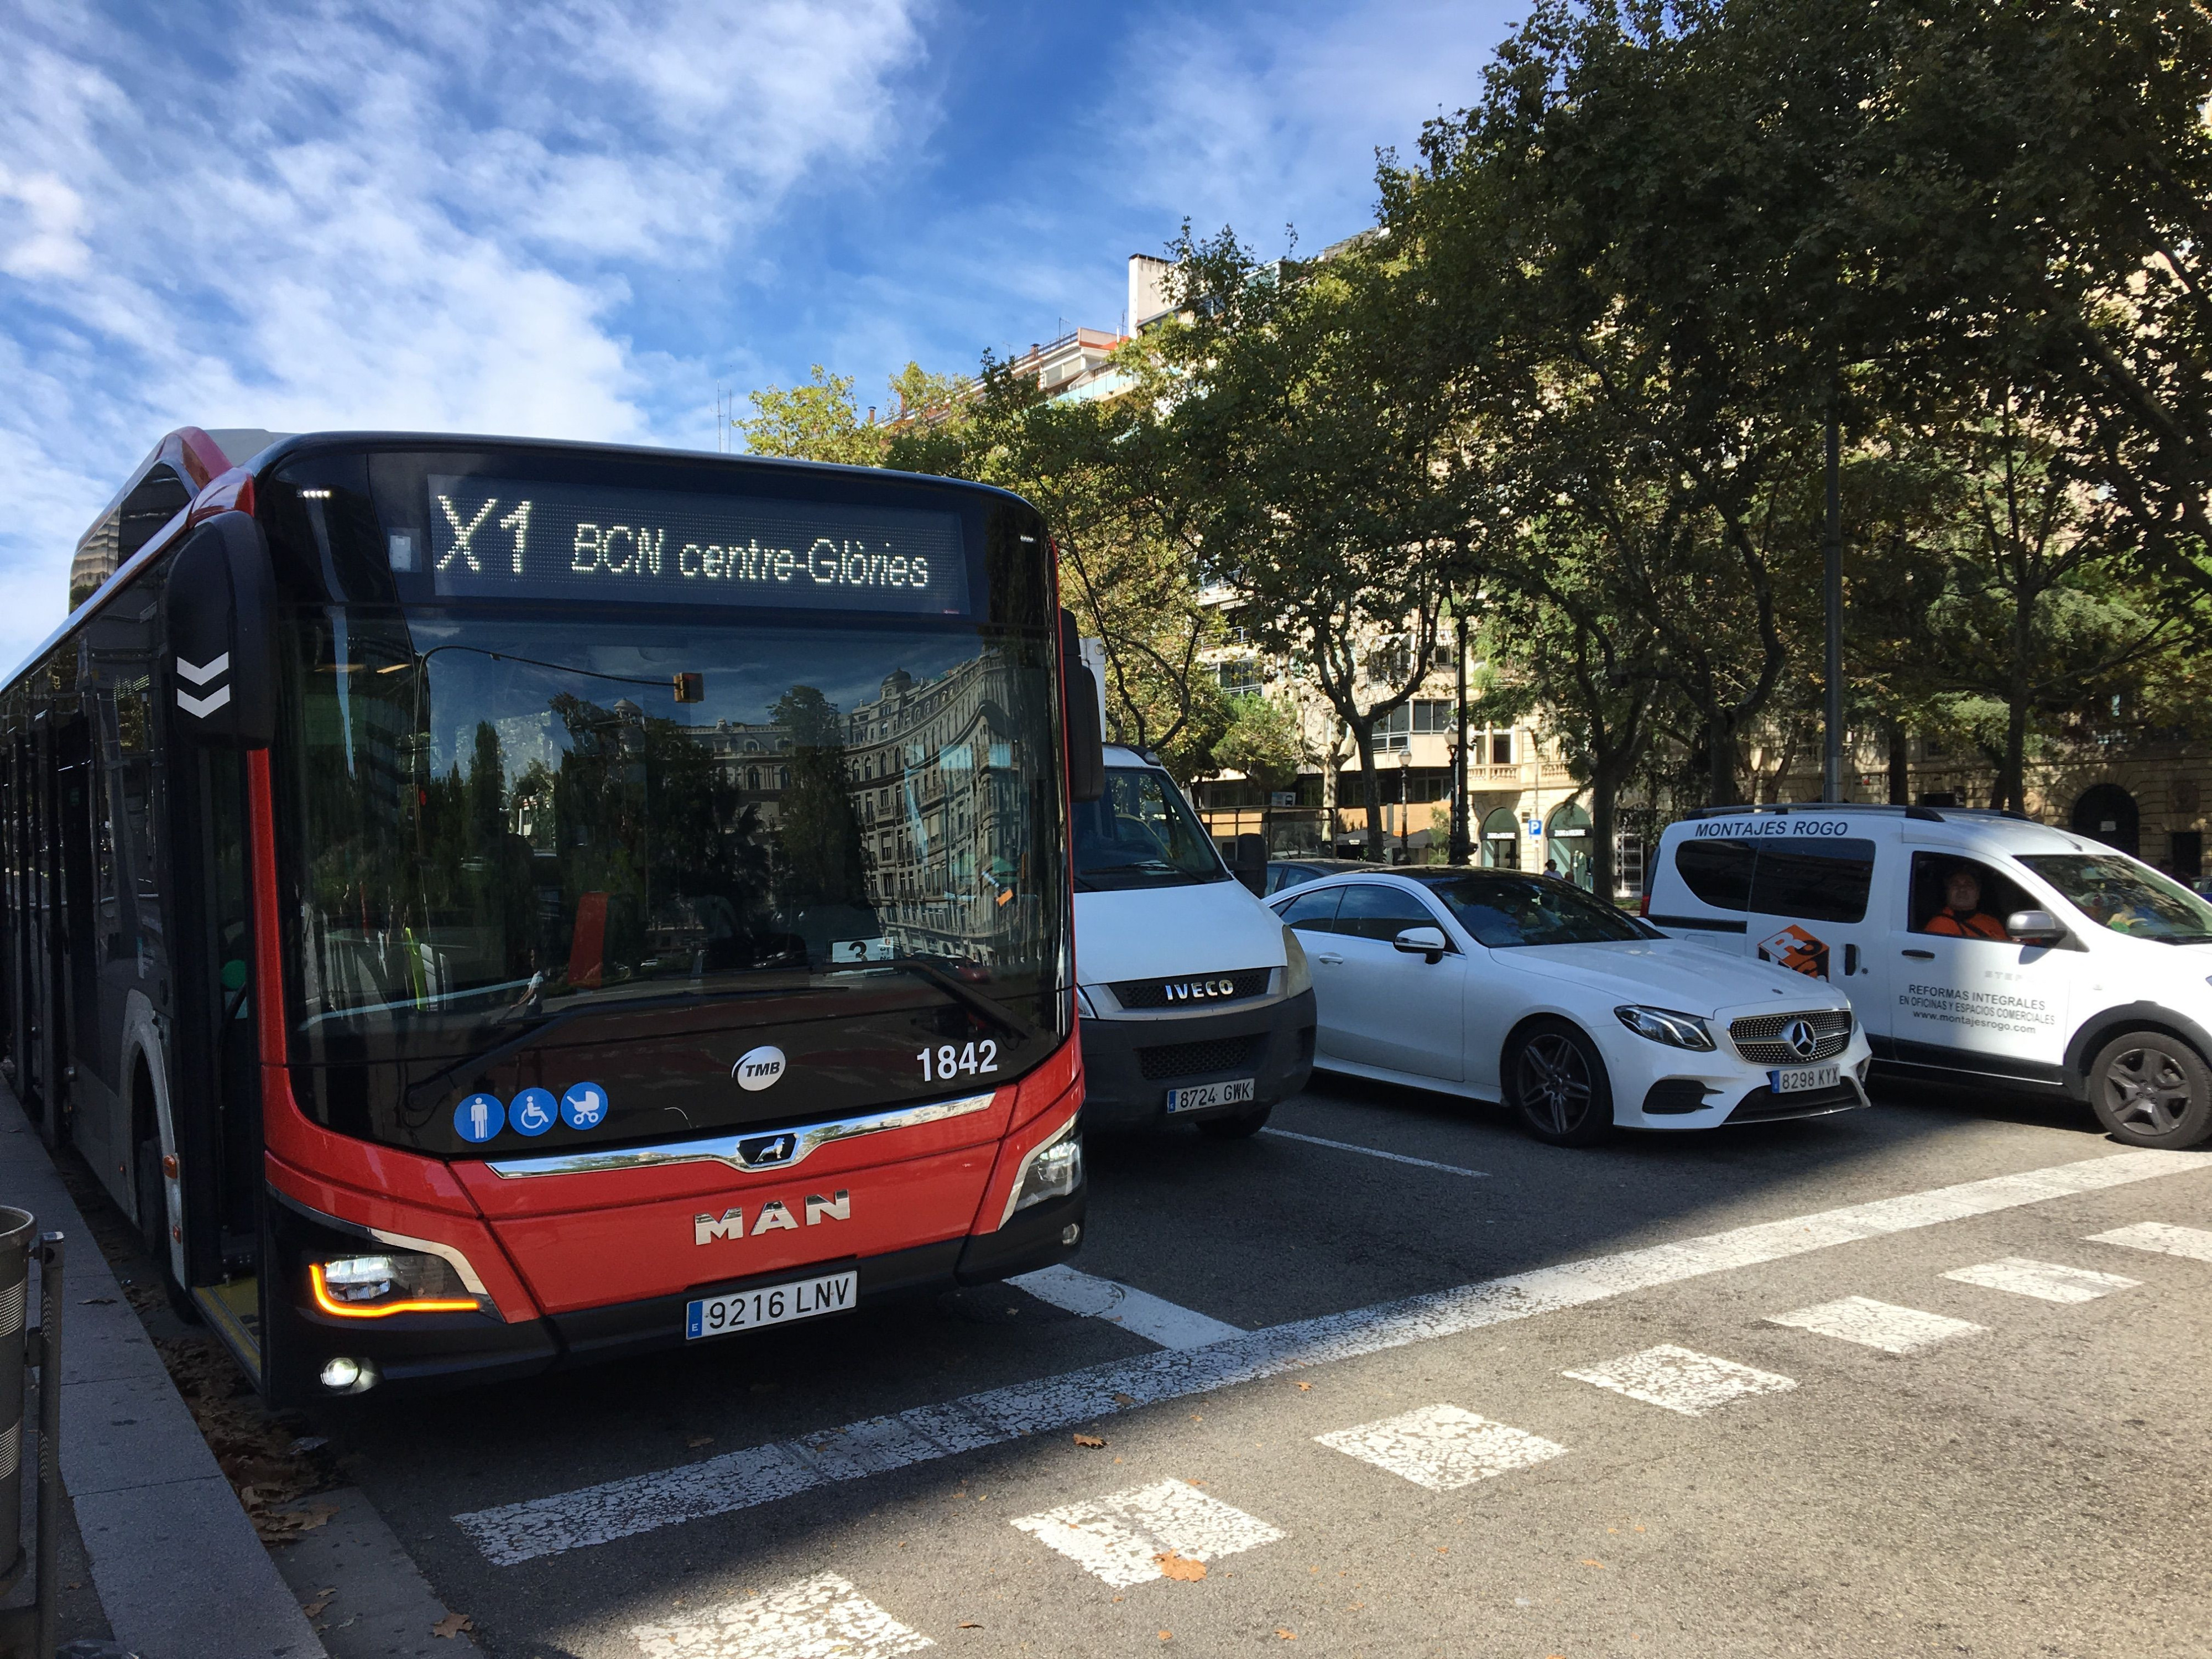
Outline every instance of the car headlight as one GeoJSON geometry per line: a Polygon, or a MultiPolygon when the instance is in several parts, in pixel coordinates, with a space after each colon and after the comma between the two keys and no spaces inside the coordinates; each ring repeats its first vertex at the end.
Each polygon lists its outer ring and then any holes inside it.
{"type": "Polygon", "coordinates": [[[1082,1181],[1082,1153],[1079,1116],[1025,1156],[1019,1169],[1000,1224],[1018,1211],[1032,1205],[1073,1194],[1082,1181]]]}
{"type": "Polygon", "coordinates": [[[1075,989],[1075,996],[1080,1015],[1090,1019],[1097,1018],[1093,1004],[1083,988],[1078,986],[1075,989]]]}
{"type": "Polygon", "coordinates": [[[1284,995],[1296,995],[1310,989],[1312,983],[1310,963],[1294,929],[1285,925],[1282,929],[1285,967],[1284,984],[1284,995]]]}
{"type": "Polygon", "coordinates": [[[1717,1045],[1704,1018],[1676,1011],[1643,1006],[1620,1006],[1613,1011],[1622,1024],[1639,1036],[1669,1046],[1693,1051],[1713,1051],[1717,1045]]]}
{"type": "Polygon", "coordinates": [[[401,1313],[475,1312],[482,1306],[447,1261],[434,1255],[395,1251],[383,1254],[349,1255],[310,1262],[309,1273],[314,1304],[323,1314],[349,1318],[377,1318],[401,1313]]]}

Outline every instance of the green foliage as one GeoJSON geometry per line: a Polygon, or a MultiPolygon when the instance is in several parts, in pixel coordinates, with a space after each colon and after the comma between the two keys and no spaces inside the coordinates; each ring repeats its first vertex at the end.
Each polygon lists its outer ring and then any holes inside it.
{"type": "Polygon", "coordinates": [[[860,465],[881,465],[887,441],[880,426],[861,421],[853,397],[854,378],[830,374],[819,364],[813,366],[810,383],[785,389],[771,386],[748,394],[755,415],[733,421],[753,454],[860,465]]]}
{"type": "Polygon", "coordinates": [[[1287,788],[1295,781],[1299,765],[1310,758],[1297,713],[1284,703],[1249,694],[1231,699],[1231,715],[1224,731],[1212,746],[1212,757],[1218,767],[1240,771],[1267,792],[1287,788]]]}

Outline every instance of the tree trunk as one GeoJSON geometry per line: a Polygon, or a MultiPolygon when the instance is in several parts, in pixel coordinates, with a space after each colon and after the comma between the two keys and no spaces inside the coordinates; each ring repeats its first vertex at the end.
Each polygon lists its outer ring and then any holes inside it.
{"type": "Polygon", "coordinates": [[[1361,769],[1363,797],[1368,819],[1363,845],[1366,862],[1382,862],[1379,856],[1382,818],[1381,792],[1375,762],[1373,744],[1374,720],[1346,720],[1353,737],[1361,769]]]}
{"type": "Polygon", "coordinates": [[[1910,805],[1909,737],[1902,721],[1891,723],[1888,734],[1887,769],[1887,798],[1890,805],[1910,805]]]}
{"type": "Polygon", "coordinates": [[[1595,896],[1607,903],[1613,902],[1617,884],[1615,840],[1618,791],[1620,781],[1613,766],[1601,763],[1593,766],[1590,782],[1591,851],[1592,890],[1595,896]]]}
{"type": "Polygon", "coordinates": [[[1709,769],[1709,805],[1729,806],[1741,804],[1737,763],[1737,744],[1733,723],[1726,714],[1715,714],[1707,720],[1707,756],[1709,769]]]}
{"type": "Polygon", "coordinates": [[[2008,722],[2004,751],[1992,805],[2024,812],[2024,757],[2029,699],[2029,658],[2036,593],[2024,580],[2015,592],[2008,690],[2008,722]]]}

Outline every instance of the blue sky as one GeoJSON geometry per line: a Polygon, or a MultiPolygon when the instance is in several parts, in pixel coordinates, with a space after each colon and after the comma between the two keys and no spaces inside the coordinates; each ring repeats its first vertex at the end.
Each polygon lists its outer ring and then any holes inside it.
{"type": "Polygon", "coordinates": [[[1467,105],[1519,3],[1022,6],[933,0],[755,0],[747,5],[557,3],[40,5],[0,0],[13,65],[0,119],[0,456],[13,508],[0,523],[0,662],[12,664],[61,617],[70,548],[95,511],[161,434],[178,425],[475,430],[714,447],[715,390],[793,381],[815,362],[857,377],[863,404],[909,358],[950,371],[1076,324],[1115,327],[1124,305],[1126,255],[1160,250],[1186,217],[1279,252],[1289,223],[1309,251],[1370,222],[1376,147],[1412,148],[1424,118],[1467,105]]]}

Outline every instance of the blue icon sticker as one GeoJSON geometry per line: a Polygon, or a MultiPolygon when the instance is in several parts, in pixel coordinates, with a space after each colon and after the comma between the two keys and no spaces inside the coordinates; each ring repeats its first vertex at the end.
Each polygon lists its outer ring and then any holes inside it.
{"type": "Polygon", "coordinates": [[[533,1137],[543,1133],[553,1125],[559,1115],[556,1099],[550,1091],[541,1087],[531,1087],[521,1091],[507,1107],[507,1121],[510,1126],[523,1135],[533,1137]]]}
{"type": "Polygon", "coordinates": [[[456,1133],[470,1143],[481,1144],[497,1135],[504,1126],[506,1116],[504,1106],[496,1096],[477,1092],[466,1097],[455,1108],[453,1121],[456,1133]]]}
{"type": "Polygon", "coordinates": [[[586,1130],[597,1127],[606,1116],[610,1103],[605,1091],[594,1082],[580,1082],[570,1086],[561,1098],[560,1111],[562,1120],[572,1128],[586,1130]]]}

